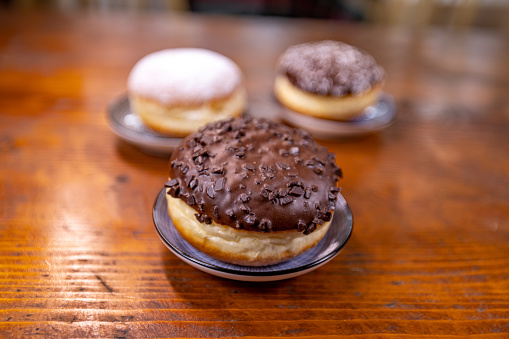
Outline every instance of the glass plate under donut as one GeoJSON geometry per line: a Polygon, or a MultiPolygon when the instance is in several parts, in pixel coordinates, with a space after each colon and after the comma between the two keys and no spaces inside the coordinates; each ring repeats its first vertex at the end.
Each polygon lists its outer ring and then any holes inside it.
{"type": "Polygon", "coordinates": [[[153,218],[156,229],[162,241],[173,254],[188,264],[204,272],[217,276],[229,279],[243,281],[254,281],[258,282],[283,280],[305,274],[323,265],[338,255],[348,241],[353,229],[353,219],[351,211],[345,199],[338,193],[337,204],[329,230],[317,246],[298,256],[285,262],[274,265],[254,267],[230,264],[215,259],[197,250],[181,237],[175,228],[167,210],[166,191],[164,186],[156,198],[153,210],[153,218]]]}
{"type": "Polygon", "coordinates": [[[346,121],[339,121],[324,119],[320,119],[295,112],[289,109],[280,109],[280,118],[290,124],[308,131],[314,138],[329,139],[367,134],[376,132],[386,128],[392,124],[396,117],[396,106],[393,97],[389,94],[384,92],[377,103],[369,107],[359,116],[353,119],[346,121]]]}
{"type": "Polygon", "coordinates": [[[128,98],[125,94],[113,101],[108,108],[108,120],[111,130],[120,138],[126,142],[131,144],[152,155],[165,156],[170,155],[174,148],[181,142],[182,138],[176,137],[170,137],[164,136],[153,131],[146,126],[139,117],[132,112],[128,98]]]}

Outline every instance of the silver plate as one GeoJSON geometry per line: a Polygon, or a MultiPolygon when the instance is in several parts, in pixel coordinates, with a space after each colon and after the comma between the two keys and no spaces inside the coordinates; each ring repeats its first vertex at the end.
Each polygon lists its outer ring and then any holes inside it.
{"type": "Polygon", "coordinates": [[[386,128],[394,122],[396,117],[396,106],[393,97],[387,93],[382,93],[378,102],[374,105],[369,107],[359,116],[351,120],[345,121],[339,121],[317,118],[298,113],[288,109],[280,109],[280,118],[290,124],[308,131],[313,137],[323,139],[332,139],[340,137],[353,136],[367,134],[376,132],[386,128]]]}
{"type": "Polygon", "coordinates": [[[200,270],[213,275],[234,280],[247,281],[273,281],[291,278],[307,273],[323,265],[338,255],[348,241],[353,229],[353,219],[351,211],[345,199],[338,193],[337,204],[329,230],[317,246],[298,256],[288,261],[274,265],[256,267],[235,265],[219,261],[197,250],[182,238],[174,226],[167,209],[166,192],[164,187],[157,196],[153,210],[153,218],[156,229],[161,239],[171,252],[188,264],[200,270]]]}
{"type": "Polygon", "coordinates": [[[146,127],[139,117],[135,114],[131,110],[128,98],[124,95],[113,101],[108,108],[107,115],[110,128],[117,136],[126,142],[131,144],[139,148],[148,153],[156,155],[169,155],[175,147],[179,145],[182,139],[178,137],[168,137],[157,133],[146,127]]]}

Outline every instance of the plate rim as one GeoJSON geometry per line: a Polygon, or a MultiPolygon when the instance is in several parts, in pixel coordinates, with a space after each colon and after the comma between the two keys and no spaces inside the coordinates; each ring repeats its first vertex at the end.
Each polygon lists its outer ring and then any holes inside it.
{"type": "Polygon", "coordinates": [[[124,94],[118,96],[109,102],[107,109],[107,119],[110,129],[118,136],[126,140],[149,147],[164,147],[173,148],[177,146],[183,138],[179,137],[169,137],[162,135],[141,133],[122,124],[114,117],[114,112],[120,109],[121,105],[125,104],[129,105],[129,111],[133,114],[132,110],[130,109],[130,105],[128,95],[124,93],[124,94]]]}
{"type": "Polygon", "coordinates": [[[159,236],[165,245],[175,254],[182,257],[198,266],[205,268],[205,269],[228,275],[257,278],[266,277],[277,277],[297,274],[300,272],[304,273],[309,270],[324,264],[338,255],[348,242],[353,232],[354,222],[353,215],[349,206],[345,198],[339,192],[338,196],[343,200],[348,218],[350,220],[349,233],[342,243],[330,253],[324,257],[307,264],[293,268],[276,271],[259,271],[255,272],[245,271],[240,271],[233,269],[221,267],[195,258],[183,252],[172,244],[164,235],[159,228],[156,222],[156,217],[158,202],[161,199],[165,198],[166,189],[163,187],[158,194],[153,205],[152,216],[154,225],[159,236]]]}
{"type": "MultiPolygon", "coordinates": [[[[279,103],[276,98],[274,98],[280,106],[279,115],[280,119],[296,127],[308,130],[310,129],[314,131],[318,130],[322,133],[325,133],[330,136],[336,137],[358,135],[373,133],[383,130],[393,124],[398,116],[396,102],[393,96],[389,93],[384,91],[380,95],[376,104],[369,107],[372,107],[384,102],[391,106],[390,114],[385,115],[390,117],[387,121],[377,122],[376,119],[358,120],[353,119],[347,121],[343,121],[313,117],[313,116],[304,114],[294,111],[279,103]],[[323,124],[332,124],[333,127],[323,131],[323,124]],[[318,123],[318,125],[314,125],[310,127],[305,123],[318,123]],[[334,128],[339,128],[339,131],[334,128]]],[[[316,132],[309,132],[313,134],[316,132]]]]}

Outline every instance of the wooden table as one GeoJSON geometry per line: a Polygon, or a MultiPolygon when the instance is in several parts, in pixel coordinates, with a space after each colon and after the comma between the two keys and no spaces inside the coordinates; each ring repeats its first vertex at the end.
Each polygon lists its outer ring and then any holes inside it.
{"type": "Polygon", "coordinates": [[[261,18],[240,18],[158,14],[74,15],[4,12],[0,19],[0,337],[179,337],[286,336],[307,337],[345,335],[361,338],[372,337],[491,334],[495,337],[509,336],[509,46],[507,38],[486,31],[454,32],[437,29],[416,31],[331,22],[261,18]],[[342,192],[352,208],[355,221],[354,234],[341,254],[324,266],[306,275],[278,282],[252,283],[225,280],[192,268],[170,253],[159,239],[152,221],[152,205],[169,172],[167,159],[149,155],[118,139],[107,127],[106,108],[113,99],[125,93],[127,76],[134,63],[145,54],[164,48],[188,46],[210,48],[234,59],[245,72],[251,106],[271,114],[271,87],[277,56],[289,45],[319,39],[339,39],[369,51],[387,70],[386,91],[396,98],[399,116],[391,127],[373,136],[321,142],[337,154],[337,162],[343,169],[342,192]]]}

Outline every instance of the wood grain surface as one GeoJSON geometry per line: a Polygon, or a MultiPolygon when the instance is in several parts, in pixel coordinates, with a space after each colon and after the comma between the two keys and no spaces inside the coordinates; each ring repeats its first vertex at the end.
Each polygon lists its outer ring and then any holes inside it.
{"type": "Polygon", "coordinates": [[[111,14],[107,15],[0,12],[0,334],[1,338],[50,337],[106,337],[129,338],[156,337],[321,337],[343,335],[360,338],[487,335],[506,339],[509,335],[509,49],[508,38],[485,31],[458,32],[434,29],[415,31],[334,22],[269,18],[152,14],[111,14]],[[335,38],[369,51],[387,71],[386,91],[395,97],[398,107],[398,120],[389,128],[372,136],[320,142],[337,154],[337,162],[343,169],[342,192],[352,208],[355,222],[354,233],[342,253],[326,265],[306,275],[278,282],[250,283],[227,280],[203,273],[185,264],[167,250],[156,234],[150,213],[156,196],[167,178],[168,159],[151,156],[118,139],[108,128],[105,111],[110,102],[126,92],[126,77],[136,61],[148,53],[168,47],[199,47],[212,49],[235,60],[245,73],[251,111],[269,115],[277,111],[271,92],[275,61],[285,48],[298,42],[335,38]]]}

